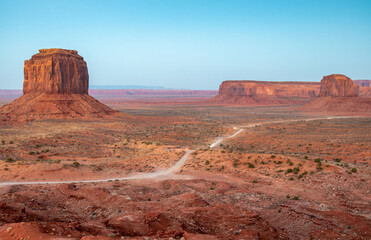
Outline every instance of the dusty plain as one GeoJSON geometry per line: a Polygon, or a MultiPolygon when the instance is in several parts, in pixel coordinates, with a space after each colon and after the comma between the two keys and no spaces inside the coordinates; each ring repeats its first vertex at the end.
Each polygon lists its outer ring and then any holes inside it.
{"type": "MultiPolygon", "coordinates": [[[[125,96],[124,100],[100,93],[98,99],[116,110],[123,112],[121,116],[98,120],[44,120],[12,125],[0,124],[0,239],[225,239],[371,239],[371,116],[350,116],[342,118],[328,114],[301,113],[297,110],[299,106],[232,106],[213,104],[204,101],[213,93],[196,94],[192,97],[148,95],[144,98],[125,96]],[[155,173],[172,167],[188,150],[194,150],[181,168],[170,175],[131,180],[116,180],[121,177],[135,176],[139,173],[155,173]],[[230,138],[226,138],[214,147],[210,147],[219,137],[230,136],[241,129],[239,134],[230,138]],[[36,184],[8,184],[12,182],[54,182],[70,183],[36,184]],[[101,179],[112,179],[104,182],[78,182],[101,179]]],[[[9,103],[10,99],[1,98],[1,104],[9,103]]]]}

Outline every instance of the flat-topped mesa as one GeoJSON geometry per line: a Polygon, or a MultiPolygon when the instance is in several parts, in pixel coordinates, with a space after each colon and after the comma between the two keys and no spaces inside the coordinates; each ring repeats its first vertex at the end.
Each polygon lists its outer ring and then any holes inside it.
{"type": "Polygon", "coordinates": [[[52,93],[65,94],[71,93],[76,94],[88,94],[89,78],[87,65],[83,58],[74,50],[68,50],[57,48],[53,48],[51,49],[40,49],[38,53],[32,56],[30,60],[25,60],[24,67],[24,74],[23,93],[25,94],[35,92],[54,94],[52,93]]]}
{"type": "Polygon", "coordinates": [[[210,100],[217,103],[240,104],[262,104],[266,105],[275,104],[298,104],[307,102],[319,95],[320,86],[320,82],[283,82],[263,81],[241,80],[226,80],[220,86],[218,96],[210,100]]]}
{"type": "Polygon", "coordinates": [[[331,74],[333,75],[324,76],[321,82],[320,97],[328,96],[337,97],[355,97],[359,95],[359,86],[354,83],[351,79],[344,75],[338,74],[331,74]]]}
{"type": "Polygon", "coordinates": [[[315,82],[284,82],[262,81],[242,80],[238,81],[234,80],[228,80],[221,83],[219,90],[219,94],[228,96],[239,97],[247,96],[250,97],[271,96],[282,97],[295,97],[312,98],[318,95],[318,91],[319,83],[315,82]]]}

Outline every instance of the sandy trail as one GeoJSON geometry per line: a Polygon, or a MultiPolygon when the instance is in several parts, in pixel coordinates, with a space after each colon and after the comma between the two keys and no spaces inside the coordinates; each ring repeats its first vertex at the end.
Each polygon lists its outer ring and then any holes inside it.
{"type": "MultiPolygon", "coordinates": [[[[175,165],[165,170],[155,172],[147,173],[136,173],[130,176],[126,176],[121,178],[112,178],[89,180],[61,181],[47,181],[13,182],[0,182],[0,187],[3,187],[17,185],[31,185],[54,184],[82,183],[95,183],[116,181],[129,180],[152,179],[160,180],[171,179],[191,179],[195,177],[185,175],[175,174],[179,172],[184,164],[188,159],[191,153],[192,153],[196,150],[189,149],[185,153],[175,165]]],[[[251,124],[245,126],[235,127],[236,132],[229,136],[217,138],[209,147],[210,149],[217,147],[223,140],[227,138],[231,138],[235,137],[242,132],[245,131],[245,128],[250,128],[265,124],[283,123],[301,121],[308,121],[323,120],[341,118],[353,118],[351,117],[328,117],[324,118],[313,118],[305,119],[285,120],[259,123],[251,124]]]]}

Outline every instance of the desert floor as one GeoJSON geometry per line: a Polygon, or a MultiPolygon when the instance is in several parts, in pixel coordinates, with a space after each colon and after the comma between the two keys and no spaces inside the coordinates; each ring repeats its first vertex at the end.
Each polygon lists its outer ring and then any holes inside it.
{"type": "Polygon", "coordinates": [[[138,101],[102,100],[108,105],[124,113],[120,116],[104,119],[79,121],[45,120],[12,125],[0,125],[0,239],[213,239],[371,239],[371,117],[342,117],[323,114],[319,115],[301,113],[296,110],[298,106],[257,106],[253,107],[210,105],[197,99],[188,98],[181,101],[138,101]],[[187,151],[189,155],[183,165],[166,174],[159,176],[154,173],[166,171],[177,163],[187,151]],[[154,176],[132,179],[119,179],[131,176],[154,176]],[[211,145],[221,137],[226,137],[217,145],[211,145]],[[27,185],[30,181],[38,184],[27,185]],[[107,180],[100,183],[94,180],[107,180]]]}

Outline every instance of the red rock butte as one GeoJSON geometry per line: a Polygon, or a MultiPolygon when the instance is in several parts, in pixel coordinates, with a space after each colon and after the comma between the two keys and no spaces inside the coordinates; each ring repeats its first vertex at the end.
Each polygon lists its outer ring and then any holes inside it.
{"type": "Polygon", "coordinates": [[[0,108],[0,117],[1,121],[20,122],[44,119],[85,119],[101,117],[105,117],[116,114],[117,112],[88,95],[89,78],[87,64],[77,51],[54,48],[52,49],[41,49],[38,54],[33,55],[30,60],[26,60],[24,66],[24,76],[23,91],[24,95],[10,103],[0,108]]]}
{"type": "Polygon", "coordinates": [[[38,54],[33,55],[30,60],[25,60],[24,67],[24,74],[23,93],[25,94],[33,92],[56,93],[88,94],[89,78],[87,65],[83,58],[75,50],[55,49],[40,49],[38,54]]]}
{"type": "Polygon", "coordinates": [[[301,110],[305,111],[320,112],[326,112],[349,113],[361,115],[371,115],[371,88],[366,86],[362,87],[353,82],[350,78],[344,75],[338,74],[331,74],[333,75],[324,76],[321,81],[320,96],[312,101],[301,108],[301,110]]]}
{"type": "Polygon", "coordinates": [[[342,97],[355,97],[359,95],[359,86],[353,83],[351,79],[344,75],[338,74],[331,74],[333,75],[324,76],[321,82],[320,96],[323,97],[323,96],[342,97]]]}

